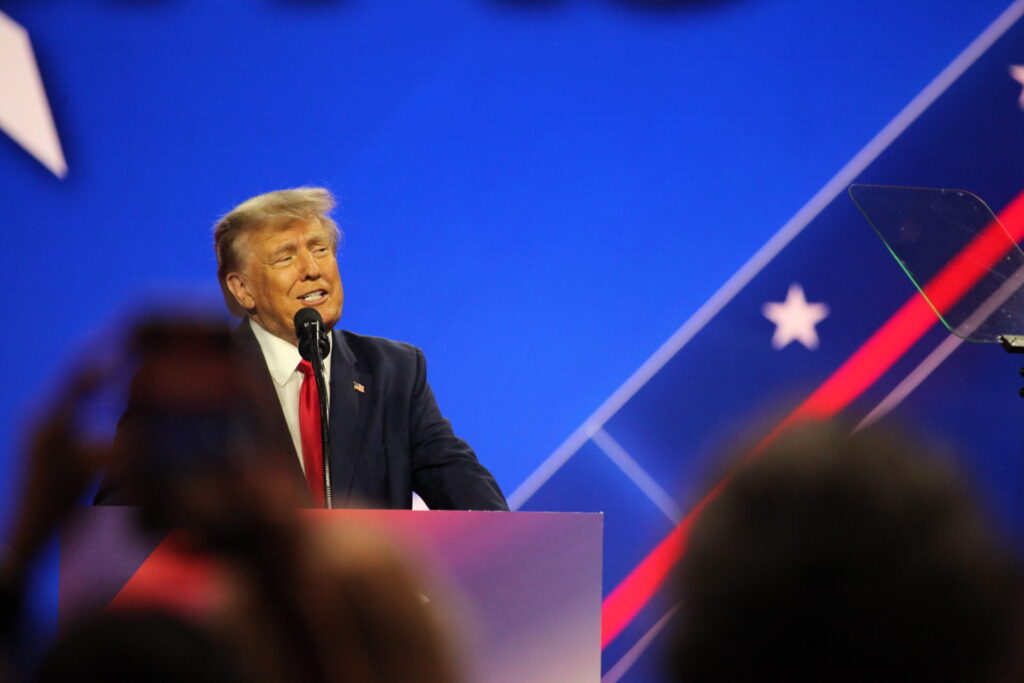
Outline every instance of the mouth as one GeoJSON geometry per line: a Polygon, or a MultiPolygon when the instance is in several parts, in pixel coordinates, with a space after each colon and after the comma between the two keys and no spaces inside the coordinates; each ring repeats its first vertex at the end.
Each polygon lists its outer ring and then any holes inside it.
{"type": "Polygon", "coordinates": [[[319,303],[326,299],[328,295],[327,290],[319,289],[310,292],[302,296],[297,297],[299,301],[308,304],[312,304],[314,305],[319,303]]]}

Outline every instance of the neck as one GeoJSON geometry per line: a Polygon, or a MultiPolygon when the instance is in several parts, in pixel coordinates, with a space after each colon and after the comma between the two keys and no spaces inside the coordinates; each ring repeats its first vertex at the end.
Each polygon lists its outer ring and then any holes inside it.
{"type": "Polygon", "coordinates": [[[257,317],[249,315],[249,320],[251,325],[256,325],[266,332],[298,348],[298,340],[293,330],[290,334],[281,334],[270,329],[265,325],[262,324],[257,317]]]}

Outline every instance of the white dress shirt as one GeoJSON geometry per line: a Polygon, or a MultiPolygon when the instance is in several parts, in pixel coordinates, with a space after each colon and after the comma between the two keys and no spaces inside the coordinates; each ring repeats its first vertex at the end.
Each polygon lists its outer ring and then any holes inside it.
{"type": "MultiPolygon", "coordinates": [[[[300,464],[304,471],[301,440],[299,428],[299,405],[300,391],[304,376],[297,368],[302,359],[297,347],[265,330],[255,321],[250,318],[249,322],[268,366],[300,464]]],[[[325,357],[324,368],[324,378],[327,388],[329,405],[330,389],[331,363],[325,357]]],[[[332,335],[328,335],[329,339],[333,345],[332,335]]]]}

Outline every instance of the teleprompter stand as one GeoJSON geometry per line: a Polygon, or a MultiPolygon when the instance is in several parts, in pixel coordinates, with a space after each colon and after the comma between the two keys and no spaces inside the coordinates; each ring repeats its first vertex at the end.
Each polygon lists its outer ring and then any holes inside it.
{"type": "Polygon", "coordinates": [[[981,198],[965,190],[854,184],[849,187],[849,195],[879,236],[891,254],[947,329],[968,343],[999,343],[1009,353],[1024,353],[1024,253],[1017,244],[1024,235],[1024,218],[1018,219],[1008,212],[1001,222],[981,198]]]}

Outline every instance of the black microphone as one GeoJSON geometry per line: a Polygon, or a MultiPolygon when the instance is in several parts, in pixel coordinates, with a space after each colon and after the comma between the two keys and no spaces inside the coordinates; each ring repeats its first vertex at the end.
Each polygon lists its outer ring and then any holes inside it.
{"type": "Polygon", "coordinates": [[[301,307],[294,316],[294,324],[298,341],[298,346],[301,357],[312,363],[315,354],[314,341],[319,340],[320,358],[328,357],[330,350],[330,344],[327,332],[324,328],[322,317],[316,309],[309,307],[301,307]]]}
{"type": "Polygon", "coordinates": [[[294,322],[300,355],[305,360],[311,363],[319,396],[324,483],[324,496],[327,509],[333,508],[332,476],[330,455],[331,449],[329,423],[329,411],[323,361],[330,351],[330,343],[327,332],[324,328],[322,317],[318,311],[309,307],[302,307],[295,313],[294,322]]]}

